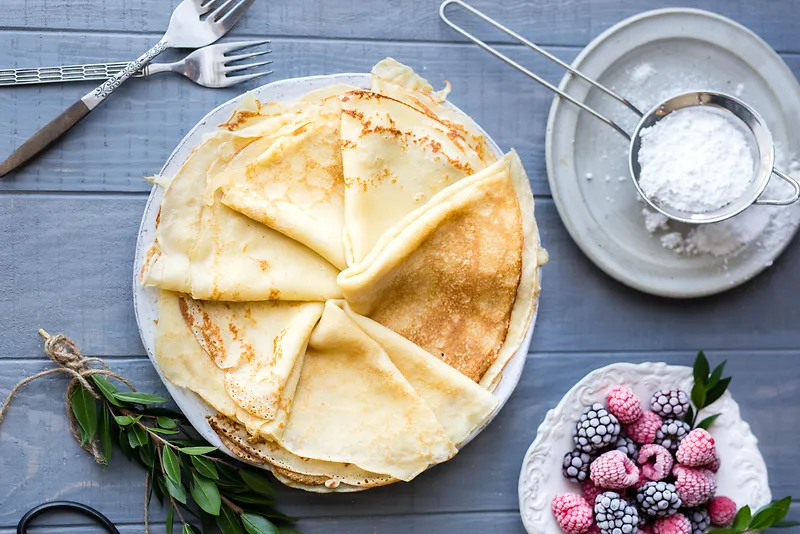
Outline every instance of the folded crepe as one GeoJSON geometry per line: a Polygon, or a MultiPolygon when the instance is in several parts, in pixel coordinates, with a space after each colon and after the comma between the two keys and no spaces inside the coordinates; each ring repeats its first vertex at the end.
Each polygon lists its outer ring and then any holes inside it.
{"type": "Polygon", "coordinates": [[[345,183],[344,201],[345,211],[345,250],[349,265],[362,261],[385,230],[409,213],[423,205],[435,194],[449,185],[484,168],[485,164],[478,153],[470,147],[459,131],[401,101],[369,91],[354,91],[342,96],[341,134],[343,171],[345,183]]]}
{"type": "Polygon", "coordinates": [[[446,88],[435,92],[429,82],[417,74],[408,66],[398,62],[392,58],[385,58],[375,65],[371,72],[371,90],[400,101],[434,118],[460,134],[462,139],[476,152],[486,166],[497,160],[486,138],[472,119],[447,104],[446,98],[450,91],[450,84],[446,82],[446,88]]]}
{"type": "Polygon", "coordinates": [[[490,167],[441,191],[422,207],[385,232],[368,256],[361,262],[340,273],[338,281],[346,300],[354,312],[369,317],[411,341],[485,387],[491,386],[521,342],[532,316],[537,290],[538,243],[533,214],[533,202],[526,176],[516,153],[512,152],[490,167]]]}
{"type": "MultiPolygon", "coordinates": [[[[340,269],[345,267],[345,258],[342,236],[344,221],[344,182],[342,173],[340,129],[341,101],[334,95],[318,103],[307,103],[301,113],[294,114],[291,121],[276,131],[262,137],[239,152],[224,169],[209,179],[206,195],[207,202],[213,202],[218,198],[221,203],[307,246],[340,269]]],[[[316,98],[328,93],[317,93],[316,98]]]]}
{"type": "Polygon", "coordinates": [[[447,460],[457,452],[434,413],[396,367],[383,349],[360,329],[335,303],[328,302],[319,323],[312,332],[289,417],[279,444],[299,457],[353,464],[366,471],[383,474],[402,480],[409,480],[429,466],[447,460]]]}
{"type": "Polygon", "coordinates": [[[225,165],[226,161],[243,144],[245,148],[251,143],[225,135],[213,135],[195,149],[170,183],[161,185],[165,187],[155,241],[143,270],[143,284],[189,294],[195,299],[241,301],[274,300],[322,300],[339,297],[340,293],[336,285],[336,268],[306,246],[223,205],[216,198],[209,207],[203,201],[207,174],[225,165]]]}

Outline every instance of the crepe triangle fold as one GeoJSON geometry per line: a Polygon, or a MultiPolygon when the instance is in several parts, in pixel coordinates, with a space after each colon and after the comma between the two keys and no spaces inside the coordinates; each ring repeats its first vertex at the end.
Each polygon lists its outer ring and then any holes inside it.
{"type": "Polygon", "coordinates": [[[343,172],[345,183],[345,250],[349,265],[362,261],[385,230],[449,185],[485,167],[480,157],[463,138],[460,132],[411,106],[392,98],[368,91],[354,91],[342,97],[342,120],[341,127],[343,172]]]}
{"type": "Polygon", "coordinates": [[[490,167],[441,191],[426,204],[386,231],[364,261],[340,273],[338,282],[352,310],[370,318],[403,336],[487,388],[494,384],[504,365],[518,347],[530,323],[537,290],[538,243],[533,216],[533,201],[524,171],[514,151],[490,167]]]}
{"type": "Polygon", "coordinates": [[[238,153],[222,171],[209,180],[206,196],[208,202],[215,200],[215,192],[220,191],[219,199],[225,205],[288,236],[312,249],[338,268],[345,268],[345,257],[342,236],[344,220],[344,182],[342,173],[340,129],[341,103],[334,90],[344,90],[348,86],[336,86],[305,97],[309,102],[281,128],[262,137],[238,153]]]}
{"type": "Polygon", "coordinates": [[[143,270],[143,284],[188,294],[197,299],[239,301],[274,300],[323,300],[340,296],[335,279],[337,269],[304,245],[215,201],[209,206],[203,202],[207,174],[215,167],[223,164],[229,156],[248,142],[222,134],[211,137],[194,150],[173,180],[167,185],[164,193],[155,241],[143,270]]]}

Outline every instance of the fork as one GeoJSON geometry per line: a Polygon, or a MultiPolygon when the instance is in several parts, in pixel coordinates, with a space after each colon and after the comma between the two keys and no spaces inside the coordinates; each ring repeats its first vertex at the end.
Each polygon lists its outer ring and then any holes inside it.
{"type": "Polygon", "coordinates": [[[186,48],[197,49],[213,43],[229,31],[255,0],[183,0],[173,12],[167,31],[158,43],[97,88],[80,99],[41,129],[12,153],[0,166],[0,177],[4,176],[40,153],[92,111],[123,83],[168,48],[186,48]]]}
{"type": "MultiPolygon", "coordinates": [[[[151,63],[135,73],[132,77],[144,77],[163,72],[174,72],[182,74],[192,81],[202,86],[213,88],[221,88],[245,82],[272,73],[273,71],[245,74],[237,73],[271,64],[272,61],[249,63],[234,63],[271,53],[271,50],[267,50],[237,55],[227,55],[248,48],[261,46],[270,42],[269,40],[221,43],[204,47],[193,52],[180,61],[172,63],[151,63]]],[[[6,86],[109,79],[127,66],[126,62],[92,64],[34,68],[10,69],[0,69],[0,86],[6,86]]]]}

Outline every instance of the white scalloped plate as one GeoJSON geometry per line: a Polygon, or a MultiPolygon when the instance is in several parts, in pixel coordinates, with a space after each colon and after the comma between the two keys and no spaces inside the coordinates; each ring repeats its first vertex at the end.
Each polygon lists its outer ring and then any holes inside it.
{"type": "MultiPolygon", "coordinates": [[[[146,204],[139,231],[135,253],[133,276],[133,294],[135,313],[141,339],[151,361],[168,391],[192,425],[208,442],[235,457],[222,443],[205,418],[217,413],[197,395],[191,391],[175,386],[164,375],[158,365],[154,353],[155,326],[157,318],[159,291],[155,288],[143,287],[139,282],[146,252],[155,238],[156,222],[163,192],[160,186],[154,186],[146,204]]],[[[228,119],[240,100],[250,93],[263,102],[282,101],[293,101],[313,90],[336,84],[345,84],[365,88],[370,86],[370,75],[363,73],[344,73],[339,74],[288,79],[270,83],[234,98],[211,111],[183,138],[160,171],[160,176],[173,177],[191,152],[202,140],[205,135],[212,132],[228,119]]],[[[483,430],[500,411],[518,384],[530,345],[538,310],[537,300],[532,324],[521,346],[504,368],[501,380],[493,393],[499,400],[498,408],[458,447],[461,449],[483,430]]],[[[485,136],[492,150],[499,156],[503,154],[495,142],[479,127],[481,134],[485,136]]]]}
{"type": "MultiPolygon", "coordinates": [[[[557,493],[581,493],[580,486],[567,481],[560,472],[564,454],[573,449],[572,431],[584,407],[595,402],[604,403],[608,390],[617,385],[627,385],[646,403],[654,391],[666,386],[690,391],[693,383],[692,369],[684,366],[670,366],[664,363],[649,363],[639,364],[619,363],[595,370],[579,381],[547,415],[538,429],[536,439],[525,454],[519,481],[519,506],[524,527],[529,534],[553,534],[561,532],[550,509],[552,499],[557,493]]],[[[721,458],[721,467],[717,474],[718,494],[727,496],[734,500],[738,507],[749,505],[754,509],[771,502],[771,497],[766,466],[749,425],[741,419],[739,406],[727,391],[722,397],[702,413],[722,413],[710,430],[721,458]]]]}

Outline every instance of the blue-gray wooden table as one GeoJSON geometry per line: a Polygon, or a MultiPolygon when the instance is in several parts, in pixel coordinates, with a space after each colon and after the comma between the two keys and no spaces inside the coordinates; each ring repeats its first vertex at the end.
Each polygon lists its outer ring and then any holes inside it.
{"type": "MultiPolygon", "coordinates": [[[[342,72],[365,72],[382,57],[391,56],[414,67],[438,86],[445,78],[453,83],[452,101],[473,116],[504,149],[517,148],[532,180],[541,235],[550,253],[533,344],[519,387],[494,423],[453,460],[419,476],[415,481],[357,494],[319,496],[282,488],[278,493],[281,509],[298,517],[305,533],[521,533],[516,487],[521,460],[547,410],[587,371],[616,361],[690,363],[696,350],[703,347],[715,362],[727,357],[734,380],[731,389],[760,442],[775,496],[800,495],[800,327],[800,242],[795,242],[773,266],[751,282],[716,297],[676,302],[640,294],[610,279],[584,257],[564,229],[549,193],[544,163],[544,135],[551,94],[458,37],[437,18],[438,0],[258,0],[231,34],[231,38],[271,38],[275,72],[270,79],[342,72]]],[[[132,260],[139,222],[150,187],[141,176],[156,173],[181,137],[209,110],[251,86],[219,90],[201,88],[179,77],[166,74],[129,82],[40,159],[0,182],[0,399],[21,378],[47,367],[36,331],[39,327],[73,336],[86,354],[102,356],[143,390],[165,392],[140,343],[131,297],[132,260]]],[[[29,385],[21,392],[0,429],[0,534],[10,534],[24,511],[45,500],[68,499],[87,503],[106,513],[126,534],[142,532],[143,472],[119,456],[105,471],[74,444],[66,425],[63,406],[65,378],[55,376],[29,385]]],[[[2,0],[0,7],[0,68],[130,60],[155,43],[178,0],[2,0]]],[[[656,0],[474,0],[474,4],[569,61],[602,30],[626,17],[667,4],[656,0]]],[[[4,157],[30,135],[92,87],[84,84],[0,88],[0,157],[4,157]]],[[[682,4],[717,11],[746,25],[767,40],[800,76],[800,0],[684,0],[682,4]]],[[[488,30],[479,33],[556,82],[561,74],[551,65],[488,30]]],[[[58,516],[41,532],[96,533],[80,517],[58,516]]],[[[155,505],[151,513],[157,531],[163,528],[165,513],[155,505]]]]}

